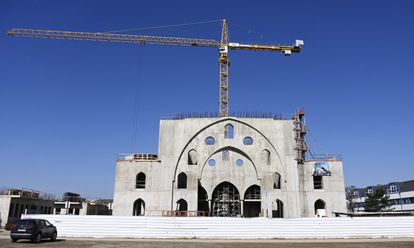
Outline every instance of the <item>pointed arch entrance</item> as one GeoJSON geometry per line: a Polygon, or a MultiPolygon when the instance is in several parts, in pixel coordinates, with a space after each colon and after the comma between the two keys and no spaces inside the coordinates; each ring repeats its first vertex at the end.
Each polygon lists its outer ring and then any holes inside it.
{"type": "Polygon", "coordinates": [[[222,217],[237,217],[241,215],[240,195],[238,190],[232,183],[228,182],[223,182],[218,185],[215,188],[212,195],[212,215],[222,217]]]}
{"type": "Polygon", "coordinates": [[[133,205],[133,216],[141,216],[145,215],[145,202],[140,198],[136,200],[133,205]]]}
{"type": "Polygon", "coordinates": [[[284,205],[282,201],[278,199],[277,200],[272,202],[272,218],[283,218],[284,216],[283,209],[284,205]]]}
{"type": "Polygon", "coordinates": [[[316,215],[318,217],[322,217],[326,216],[326,204],[323,200],[319,199],[314,203],[315,216],[316,215]]]}
{"type": "Polygon", "coordinates": [[[243,210],[244,214],[243,212],[244,217],[259,217],[261,212],[261,190],[260,186],[256,185],[251,185],[246,191],[244,195],[244,200],[243,204],[244,204],[243,210]]]}
{"type": "Polygon", "coordinates": [[[204,212],[205,215],[208,215],[210,211],[209,207],[208,196],[207,192],[202,186],[200,182],[198,182],[198,200],[197,211],[200,211],[204,212]]]}

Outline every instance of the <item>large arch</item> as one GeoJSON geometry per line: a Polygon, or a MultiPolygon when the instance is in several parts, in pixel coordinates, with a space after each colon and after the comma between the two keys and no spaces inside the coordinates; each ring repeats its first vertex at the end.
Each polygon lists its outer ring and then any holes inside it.
{"type": "Polygon", "coordinates": [[[145,215],[145,204],[144,200],[143,200],[140,198],[136,200],[133,205],[133,211],[132,215],[135,216],[141,216],[145,215]]]}
{"type": "Polygon", "coordinates": [[[211,127],[219,123],[231,121],[250,127],[251,129],[255,131],[266,140],[271,147],[275,153],[282,167],[282,172],[284,175],[283,170],[283,166],[284,164],[278,152],[272,142],[261,132],[256,128],[249,124],[234,118],[223,118],[210,124],[199,130],[196,134],[192,136],[184,146],[179,155],[175,164],[173,179],[172,179],[174,183],[176,177],[179,164],[182,158],[190,143],[201,133],[211,127]]]}
{"type": "Polygon", "coordinates": [[[261,190],[260,186],[256,185],[252,185],[245,191],[243,205],[243,216],[246,217],[259,217],[261,213],[261,190]]]}
{"type": "Polygon", "coordinates": [[[238,190],[231,182],[224,181],[216,186],[213,192],[212,197],[212,216],[229,217],[236,217],[241,216],[241,210],[240,195],[238,190]]]}
{"type": "Polygon", "coordinates": [[[205,166],[212,156],[223,151],[231,151],[239,154],[247,158],[252,164],[254,168],[256,176],[256,179],[259,180],[259,177],[256,165],[250,157],[250,156],[241,150],[235,147],[231,146],[227,146],[218,149],[208,156],[204,162],[201,169],[198,179],[201,179],[205,166]]]}

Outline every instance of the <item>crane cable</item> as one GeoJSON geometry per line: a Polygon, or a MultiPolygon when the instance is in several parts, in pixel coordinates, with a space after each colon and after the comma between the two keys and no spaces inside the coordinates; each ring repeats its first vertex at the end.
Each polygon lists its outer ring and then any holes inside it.
{"type": "Polygon", "coordinates": [[[243,30],[244,31],[248,34],[256,37],[256,36],[261,40],[263,41],[264,37],[264,35],[260,33],[257,32],[251,28],[248,27],[243,25],[243,26],[238,24],[232,23],[228,23],[228,26],[233,26],[239,29],[239,30],[243,30]]]}
{"type": "Polygon", "coordinates": [[[320,148],[322,152],[323,148],[322,147],[317,140],[312,134],[309,128],[307,128],[308,133],[311,138],[314,142],[319,148],[319,150],[320,148]]]}
{"type": "Polygon", "coordinates": [[[98,33],[116,33],[123,32],[140,31],[149,30],[174,27],[186,26],[203,24],[210,23],[218,22],[222,22],[223,20],[224,19],[220,19],[218,20],[202,21],[198,22],[186,23],[176,24],[159,26],[140,28],[129,29],[119,30],[115,30],[100,32],[98,33]]]}

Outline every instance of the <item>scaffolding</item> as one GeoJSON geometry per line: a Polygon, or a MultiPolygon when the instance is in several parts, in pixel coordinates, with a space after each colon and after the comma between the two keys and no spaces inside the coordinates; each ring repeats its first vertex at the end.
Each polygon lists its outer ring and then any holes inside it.
{"type": "Polygon", "coordinates": [[[296,153],[296,159],[299,165],[300,164],[304,164],[305,160],[305,156],[308,149],[306,143],[304,139],[306,134],[306,127],[304,121],[304,117],[305,113],[303,109],[300,109],[293,117],[294,128],[295,134],[295,139],[296,143],[295,147],[296,153]]]}
{"type": "Polygon", "coordinates": [[[260,187],[256,186],[258,187],[250,187],[246,192],[244,198],[244,200],[260,200],[261,198],[261,192],[260,187]]]}
{"type": "Polygon", "coordinates": [[[213,212],[213,216],[224,217],[236,217],[241,216],[241,211],[240,196],[236,188],[228,184],[224,184],[221,189],[220,187],[213,196],[213,207],[212,205],[213,212]]]}

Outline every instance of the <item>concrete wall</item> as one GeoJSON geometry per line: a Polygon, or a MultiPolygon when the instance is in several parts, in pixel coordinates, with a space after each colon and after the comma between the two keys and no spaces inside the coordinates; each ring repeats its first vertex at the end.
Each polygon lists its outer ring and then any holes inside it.
{"type": "Polygon", "coordinates": [[[283,219],[251,218],[225,218],[211,217],[207,218],[197,217],[180,218],[168,217],[120,216],[79,216],[47,215],[29,215],[22,218],[42,218],[48,220],[57,227],[59,237],[103,237],[154,238],[167,238],[242,239],[318,239],[341,238],[414,238],[414,217],[406,217],[332,218],[305,218],[283,219]]]}
{"type": "Polygon", "coordinates": [[[321,198],[327,203],[328,212],[345,209],[345,201],[342,168],[342,163],[338,162],[333,168],[334,172],[329,178],[324,178],[327,189],[320,191],[313,190],[311,166],[297,163],[296,158],[294,125],[292,120],[255,119],[251,118],[199,118],[201,119],[164,120],[160,121],[159,148],[158,161],[117,161],[114,196],[114,215],[132,215],[134,201],[140,198],[145,201],[145,215],[161,215],[161,210],[175,210],[177,200],[184,199],[188,204],[188,210],[193,211],[197,210],[198,183],[206,190],[210,201],[217,185],[224,181],[229,182],[235,186],[243,199],[246,189],[253,185],[260,185],[262,194],[261,200],[262,216],[266,216],[271,213],[272,205],[277,199],[282,201],[284,205],[284,217],[290,218],[308,216],[314,216],[313,204],[315,200],[321,198]],[[135,177],[140,171],[146,174],[146,189],[135,189],[135,177]],[[187,189],[177,189],[177,176],[182,172],[187,175],[187,189]],[[281,175],[281,189],[273,189],[273,175],[276,171],[281,175]],[[188,165],[188,155],[191,150],[197,150],[197,165],[188,165]],[[233,139],[226,139],[224,130],[226,124],[232,124],[234,133],[233,139]],[[262,155],[262,150],[268,150],[270,154],[270,165],[265,162],[262,155]],[[214,145],[207,145],[204,140],[208,137],[212,137],[216,140],[214,145]],[[252,145],[245,145],[242,140],[246,137],[250,137],[254,140],[252,145]],[[223,150],[229,150],[229,161],[223,161],[222,155],[223,150]],[[237,159],[243,160],[243,165],[238,167],[235,163],[237,159]],[[207,161],[215,159],[215,166],[210,166],[207,161]]]}
{"type": "Polygon", "coordinates": [[[314,163],[319,161],[310,161],[305,163],[305,167],[304,174],[306,178],[304,183],[305,187],[304,191],[305,195],[304,198],[307,205],[305,208],[306,213],[305,216],[312,216],[315,214],[315,210],[314,205],[316,201],[320,199],[326,203],[326,210],[327,216],[334,216],[333,212],[347,212],[346,205],[345,189],[343,173],[342,162],[340,161],[329,161],[324,163],[329,163],[329,167],[331,174],[330,176],[323,176],[323,189],[314,189],[313,184],[313,167],[314,163]]]}
{"type": "Polygon", "coordinates": [[[7,223],[9,212],[10,206],[11,196],[7,195],[0,195],[0,226],[4,227],[7,223]]]}

